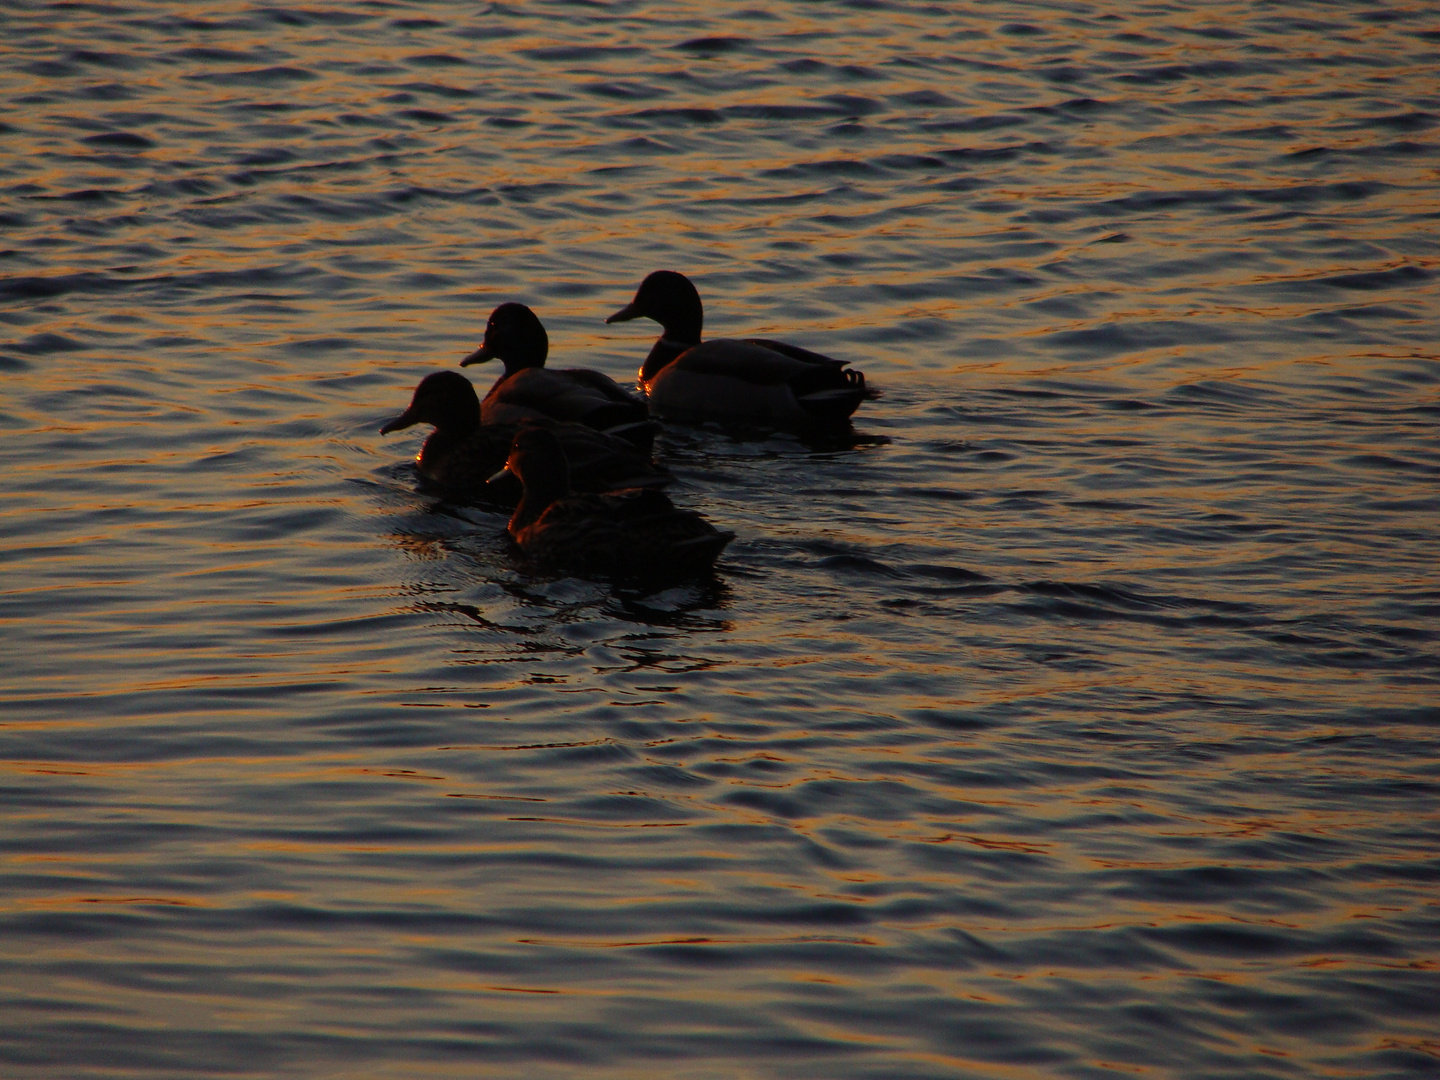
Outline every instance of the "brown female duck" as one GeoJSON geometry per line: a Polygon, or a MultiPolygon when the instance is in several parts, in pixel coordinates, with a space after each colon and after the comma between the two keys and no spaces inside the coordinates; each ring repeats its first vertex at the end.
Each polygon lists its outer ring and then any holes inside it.
{"type": "Polygon", "coordinates": [[[640,370],[639,379],[648,392],[651,412],[691,420],[716,420],[778,428],[803,433],[844,427],[862,400],[872,396],[860,371],[846,369],[849,363],[770,339],[715,339],[702,342],[703,307],[697,289],[683,274],[660,270],[645,277],[631,303],[605,319],[608,324],[646,316],[660,323],[663,331],[640,370]]]}
{"type": "Polygon", "coordinates": [[[580,423],[621,437],[648,451],[655,433],[646,403],[601,372],[581,368],[547,369],[548,335],[530,307],[513,302],[500,305],[490,314],[481,348],[461,360],[460,367],[499,358],[506,369],[480,403],[483,423],[514,423],[539,417],[580,423]]]}
{"type": "Polygon", "coordinates": [[[521,429],[516,436],[505,467],[521,480],[524,492],[506,530],[524,554],[538,563],[583,574],[597,574],[613,578],[654,582],[681,580],[706,573],[735,534],[717,529],[698,514],[676,508],[661,491],[643,490],[602,494],[572,494],[570,468],[563,445],[550,429],[537,427],[521,429]]]}
{"type": "MultiPolygon", "coordinates": [[[[455,371],[439,371],[426,376],[417,387],[408,408],[381,428],[381,435],[425,422],[435,427],[416,457],[417,472],[428,481],[452,493],[482,496],[489,501],[513,504],[520,498],[519,482],[512,476],[489,482],[503,467],[521,423],[481,423],[481,404],[470,381],[455,371]]],[[[592,492],[639,487],[660,487],[672,480],[670,474],[657,466],[628,442],[579,424],[542,419],[525,421],[550,427],[562,446],[570,464],[571,481],[577,490],[592,492]]]]}

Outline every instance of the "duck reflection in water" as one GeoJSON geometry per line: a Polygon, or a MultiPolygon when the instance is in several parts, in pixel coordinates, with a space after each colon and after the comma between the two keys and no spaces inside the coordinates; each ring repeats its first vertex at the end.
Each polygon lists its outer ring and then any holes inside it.
{"type": "Polygon", "coordinates": [[[673,477],[655,464],[631,443],[580,424],[551,420],[541,415],[519,423],[482,423],[482,406],[470,381],[456,371],[439,371],[426,376],[415,389],[409,408],[379,429],[383,435],[423,422],[435,427],[418,454],[415,467],[423,479],[453,497],[472,498],[513,507],[522,494],[519,479],[507,473],[493,480],[504,466],[517,432],[526,424],[547,426],[561,445],[568,462],[571,486],[581,492],[600,492],[626,488],[664,487],[673,477]]]}
{"type": "Polygon", "coordinates": [[[790,344],[769,339],[715,339],[702,342],[703,307],[696,287],[681,273],[657,270],[643,280],[632,302],[606,318],[606,324],[646,317],[660,323],[663,331],[639,371],[639,381],[647,391],[652,413],[693,421],[710,420],[776,428],[802,434],[848,429],[849,419],[864,399],[877,395],[866,386],[864,375],[841,361],[790,344]]]}
{"type": "Polygon", "coordinates": [[[539,417],[575,422],[619,436],[648,451],[656,433],[646,403],[601,372],[583,368],[549,369],[544,366],[548,355],[548,335],[534,311],[520,303],[501,304],[490,315],[481,347],[460,361],[462,367],[499,358],[506,369],[480,403],[483,423],[514,423],[539,417]]]}
{"type": "Polygon", "coordinates": [[[699,514],[677,508],[663,492],[649,488],[605,494],[573,493],[565,448],[552,430],[539,426],[523,428],[516,434],[505,469],[519,478],[524,492],[506,530],[525,556],[539,564],[584,575],[597,574],[616,579],[657,583],[678,581],[708,573],[735,533],[715,528],[699,514]]]}

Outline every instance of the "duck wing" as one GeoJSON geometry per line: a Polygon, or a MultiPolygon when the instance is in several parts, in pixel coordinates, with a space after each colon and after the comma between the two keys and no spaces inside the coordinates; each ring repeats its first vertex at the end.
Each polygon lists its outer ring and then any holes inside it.
{"type": "Polygon", "coordinates": [[[790,345],[784,351],[769,347],[769,342],[714,338],[689,348],[663,369],[648,384],[652,411],[692,419],[729,421],[801,431],[842,426],[868,394],[863,375],[842,363],[790,345]]]}
{"type": "Polygon", "coordinates": [[[628,428],[624,436],[634,444],[647,450],[654,433],[650,425],[647,405],[601,373],[582,369],[524,368],[502,378],[491,389],[481,404],[481,423],[517,423],[540,418],[576,422],[601,430],[628,428]]]}
{"type": "Polygon", "coordinates": [[[562,374],[610,402],[638,407],[643,410],[644,402],[637,396],[619,385],[614,379],[603,373],[592,369],[575,368],[553,369],[556,374],[562,374]]]}
{"type": "Polygon", "coordinates": [[[482,425],[470,434],[456,441],[445,440],[437,430],[425,443],[416,462],[417,471],[428,481],[453,494],[475,495],[486,491],[486,481],[504,466],[517,427],[512,424],[482,425]]]}
{"type": "Polygon", "coordinates": [[[849,361],[840,360],[799,347],[792,344],[771,339],[748,338],[743,340],[748,344],[752,344],[784,355],[796,360],[811,364],[830,366],[841,368],[848,366],[849,361]]]}
{"type": "MultiPolygon", "coordinates": [[[[463,440],[449,443],[430,438],[417,459],[417,470],[426,480],[452,498],[478,498],[488,503],[512,506],[518,503],[522,490],[518,480],[509,474],[497,476],[504,468],[515,434],[526,425],[511,423],[483,424],[463,440]]],[[[575,423],[554,422],[542,417],[525,423],[539,423],[556,433],[570,465],[570,484],[576,492],[590,493],[637,489],[659,489],[673,482],[674,476],[624,439],[575,423]]]]}
{"type": "Polygon", "coordinates": [[[849,368],[849,361],[832,358],[791,344],[770,339],[744,339],[749,343],[778,352],[811,365],[811,369],[791,380],[792,388],[808,409],[829,411],[849,409],[842,414],[848,417],[861,400],[879,397],[879,392],[867,386],[863,372],[849,368]]]}
{"type": "Polygon", "coordinates": [[[693,346],[681,353],[665,370],[676,368],[698,375],[724,377],[760,386],[779,386],[806,372],[814,365],[756,342],[737,339],[712,339],[693,346]]]}
{"type": "Polygon", "coordinates": [[[559,437],[569,463],[571,486],[577,492],[606,492],[624,489],[659,489],[674,481],[671,473],[655,464],[631,443],[622,438],[575,423],[564,423],[551,426],[559,437]]]}
{"type": "Polygon", "coordinates": [[[574,495],[556,501],[536,520],[513,533],[520,550],[535,561],[572,571],[643,581],[677,580],[707,572],[735,534],[717,529],[698,514],[676,508],[662,491],[645,490],[597,495],[574,495]]]}

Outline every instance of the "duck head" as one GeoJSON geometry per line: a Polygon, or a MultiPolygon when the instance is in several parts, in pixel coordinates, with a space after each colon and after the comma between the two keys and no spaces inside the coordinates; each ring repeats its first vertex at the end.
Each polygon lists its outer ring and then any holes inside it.
{"type": "Polygon", "coordinates": [[[665,337],[687,347],[700,342],[703,323],[703,307],[697,290],[687,277],[677,272],[669,271],[657,271],[648,275],[641,283],[632,302],[607,318],[607,324],[632,320],[643,316],[660,323],[665,337]]]}
{"type": "Polygon", "coordinates": [[[480,422],[480,407],[478,398],[471,383],[457,372],[439,371],[426,376],[415,389],[410,405],[403,413],[386,423],[380,430],[381,435],[406,428],[418,423],[429,423],[438,431],[454,437],[462,437],[477,428],[480,422]]]}
{"type": "Polygon", "coordinates": [[[570,494],[570,469],[564,448],[556,434],[544,427],[526,425],[518,431],[512,443],[505,469],[519,479],[523,489],[523,495],[508,525],[511,534],[538,518],[553,502],[570,494]]]}
{"type": "Polygon", "coordinates": [[[496,308],[490,315],[481,347],[460,361],[461,367],[498,358],[503,361],[507,375],[524,368],[543,367],[548,353],[548,337],[541,322],[531,309],[520,303],[508,302],[496,308]]]}

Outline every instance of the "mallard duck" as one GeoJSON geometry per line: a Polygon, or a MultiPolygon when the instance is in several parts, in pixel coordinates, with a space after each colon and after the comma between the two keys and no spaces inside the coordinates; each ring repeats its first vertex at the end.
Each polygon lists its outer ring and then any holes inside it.
{"type": "Polygon", "coordinates": [[[591,573],[627,580],[674,581],[707,573],[735,534],[717,529],[698,514],[676,508],[662,491],[640,490],[607,494],[572,494],[570,467],[562,443],[550,429],[533,427],[518,431],[507,459],[506,470],[519,477],[524,491],[506,530],[524,554],[538,563],[584,574],[591,573]]]}
{"type": "Polygon", "coordinates": [[[577,490],[591,492],[640,487],[661,487],[672,479],[668,472],[655,466],[630,443],[582,425],[539,418],[519,424],[482,424],[481,404],[470,381],[456,371],[439,371],[426,376],[417,386],[408,409],[379,429],[382,435],[423,422],[435,426],[416,459],[417,472],[428,481],[450,492],[483,496],[489,501],[513,505],[520,497],[519,481],[512,476],[489,482],[504,465],[517,432],[527,423],[549,426],[562,445],[570,465],[571,481],[577,490]]]}
{"type": "Polygon", "coordinates": [[[703,307],[697,290],[684,274],[657,270],[643,280],[632,302],[606,319],[606,324],[647,317],[659,322],[663,330],[640,370],[638,379],[648,392],[651,412],[691,420],[711,419],[779,428],[801,433],[844,426],[862,400],[872,396],[860,371],[846,369],[847,363],[785,343],[767,339],[716,339],[702,342],[703,307]]]}
{"type": "Polygon", "coordinates": [[[533,311],[523,304],[511,302],[498,306],[490,315],[481,347],[460,361],[462,367],[499,358],[506,369],[481,402],[482,423],[513,423],[537,417],[576,422],[620,436],[648,451],[656,430],[645,402],[602,373],[584,368],[547,369],[548,335],[533,311]]]}

